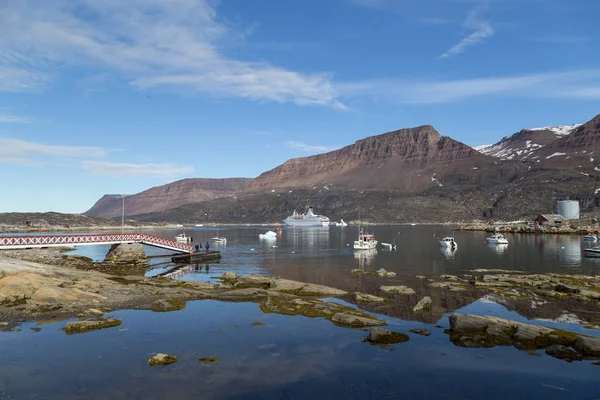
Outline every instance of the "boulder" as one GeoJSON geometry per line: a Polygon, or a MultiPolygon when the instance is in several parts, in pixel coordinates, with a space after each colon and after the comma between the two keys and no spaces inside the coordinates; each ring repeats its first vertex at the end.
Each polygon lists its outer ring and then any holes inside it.
{"type": "Polygon", "coordinates": [[[397,294],[402,295],[413,295],[417,293],[413,290],[413,289],[406,286],[380,286],[380,291],[387,293],[397,294]]]}
{"type": "Polygon", "coordinates": [[[427,310],[430,310],[432,306],[432,301],[431,297],[428,296],[424,297],[413,307],[413,312],[419,312],[427,310]]]}
{"type": "Polygon", "coordinates": [[[386,325],[387,323],[383,321],[374,318],[364,317],[354,315],[345,313],[336,313],[331,319],[331,321],[338,325],[348,327],[360,328],[365,327],[386,325]]]}
{"type": "Polygon", "coordinates": [[[409,339],[408,335],[386,329],[376,327],[371,330],[368,335],[363,341],[373,344],[386,345],[400,343],[408,341],[409,339]]]}
{"type": "Polygon", "coordinates": [[[222,273],[221,278],[224,281],[233,281],[237,280],[238,277],[236,273],[230,271],[226,271],[222,273]]]}
{"type": "Polygon", "coordinates": [[[354,297],[356,302],[364,303],[377,302],[385,302],[386,300],[384,298],[368,294],[358,292],[354,292],[354,297]]]}
{"type": "Polygon", "coordinates": [[[579,353],[565,346],[561,345],[552,345],[547,347],[545,351],[550,356],[570,362],[575,361],[579,361],[583,360],[583,356],[579,353]]]}
{"type": "Polygon", "coordinates": [[[573,346],[575,350],[581,354],[586,357],[596,358],[600,358],[600,339],[595,337],[581,336],[575,340],[575,342],[573,346]]]}
{"type": "Polygon", "coordinates": [[[177,356],[161,353],[157,353],[159,354],[156,354],[148,360],[148,364],[151,366],[158,366],[171,364],[176,362],[177,360],[177,356]]]}
{"type": "Polygon", "coordinates": [[[377,269],[376,274],[380,277],[395,277],[397,273],[393,272],[389,272],[386,270],[382,268],[378,270],[377,269]]]}
{"type": "Polygon", "coordinates": [[[102,329],[109,328],[121,325],[121,321],[116,319],[110,318],[105,319],[99,318],[100,319],[92,320],[72,321],[68,322],[62,330],[68,334],[74,334],[87,332],[102,329]]]}
{"type": "Polygon", "coordinates": [[[356,275],[360,275],[364,273],[364,270],[360,269],[353,269],[352,268],[351,273],[356,275]]]}

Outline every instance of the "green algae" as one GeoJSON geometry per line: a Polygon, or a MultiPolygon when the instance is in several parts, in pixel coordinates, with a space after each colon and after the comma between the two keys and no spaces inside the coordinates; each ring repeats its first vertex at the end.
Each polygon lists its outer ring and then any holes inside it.
{"type": "Polygon", "coordinates": [[[186,301],[182,299],[164,299],[153,302],[151,305],[151,310],[155,312],[167,312],[180,310],[184,309],[186,305],[186,301]]]}
{"type": "Polygon", "coordinates": [[[217,356],[206,356],[208,357],[203,357],[198,359],[198,363],[199,362],[205,365],[211,364],[216,362],[219,361],[219,357],[217,356]]]}

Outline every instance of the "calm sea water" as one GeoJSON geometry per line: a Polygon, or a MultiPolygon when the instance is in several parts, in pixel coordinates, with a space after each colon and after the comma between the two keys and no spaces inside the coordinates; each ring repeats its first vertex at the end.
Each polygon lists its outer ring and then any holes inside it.
{"type": "MultiPolygon", "coordinates": [[[[61,331],[65,321],[23,325],[18,332],[0,332],[0,399],[215,399],[228,398],[271,399],[353,399],[376,398],[453,399],[595,399],[600,398],[599,367],[587,362],[564,363],[540,352],[535,356],[513,348],[467,349],[454,346],[436,325],[381,316],[395,330],[406,332],[414,328],[429,328],[433,334],[429,337],[411,335],[411,341],[388,348],[375,347],[360,341],[367,335],[364,331],[337,327],[325,320],[262,313],[256,304],[194,301],[181,311],[166,313],[125,310],[109,314],[124,321],[120,327],[77,335],[68,336],[61,331]],[[148,367],[147,360],[155,352],[175,353],[180,361],[167,367],[148,367]],[[201,365],[197,358],[211,355],[221,358],[213,365],[201,365]],[[253,322],[263,322],[265,327],[252,327],[253,322]]],[[[396,243],[398,251],[355,254],[349,247],[357,234],[354,228],[287,229],[274,241],[260,241],[257,236],[267,228],[244,227],[220,229],[219,234],[228,238],[221,264],[193,265],[180,279],[208,280],[226,270],[241,273],[273,274],[340,286],[352,279],[351,269],[360,267],[371,270],[384,268],[404,276],[419,274],[461,273],[477,268],[497,268],[529,271],[596,274],[598,265],[595,260],[581,258],[581,238],[569,236],[507,236],[511,244],[502,249],[487,246],[483,241],[485,232],[454,232],[459,249],[451,255],[440,249],[434,236],[445,236],[451,233],[447,228],[412,226],[408,227],[377,227],[372,229],[379,240],[396,243]]],[[[457,311],[527,321],[524,317],[488,301],[477,301],[457,311]]],[[[197,241],[204,241],[217,234],[213,228],[186,230],[197,241]]],[[[78,253],[101,259],[107,249],[99,247],[80,247],[78,253]]],[[[576,325],[537,321],[528,321],[591,334],[596,334],[576,325]]],[[[153,258],[153,273],[167,270],[173,266],[153,258]]],[[[179,230],[149,232],[168,238],[174,237],[179,230]]],[[[162,249],[148,249],[150,255],[166,254],[162,249]]],[[[445,314],[437,323],[447,328],[448,320],[445,314]]]]}

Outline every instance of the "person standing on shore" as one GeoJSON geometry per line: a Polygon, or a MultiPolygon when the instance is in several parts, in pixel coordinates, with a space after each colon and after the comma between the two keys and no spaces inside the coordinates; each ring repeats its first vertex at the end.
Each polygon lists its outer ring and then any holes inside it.
{"type": "Polygon", "coordinates": [[[209,242],[207,241],[205,247],[207,253],[209,250],[209,242]]]}

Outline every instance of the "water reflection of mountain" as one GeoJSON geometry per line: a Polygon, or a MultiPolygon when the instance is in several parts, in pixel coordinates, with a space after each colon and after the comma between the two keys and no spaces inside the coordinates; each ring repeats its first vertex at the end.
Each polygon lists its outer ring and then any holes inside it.
{"type": "Polygon", "coordinates": [[[313,228],[309,227],[299,228],[293,227],[285,230],[283,234],[282,239],[286,245],[290,247],[295,253],[310,253],[319,250],[329,250],[330,233],[328,227],[315,227],[313,228]]]}
{"type": "Polygon", "coordinates": [[[495,254],[500,255],[504,254],[508,248],[508,244],[488,243],[487,242],[487,246],[491,251],[491,252],[495,254]]]}
{"type": "Polygon", "coordinates": [[[358,268],[363,270],[367,270],[373,263],[376,255],[377,255],[377,249],[370,249],[368,250],[360,250],[354,252],[354,257],[358,262],[358,268]]]}

